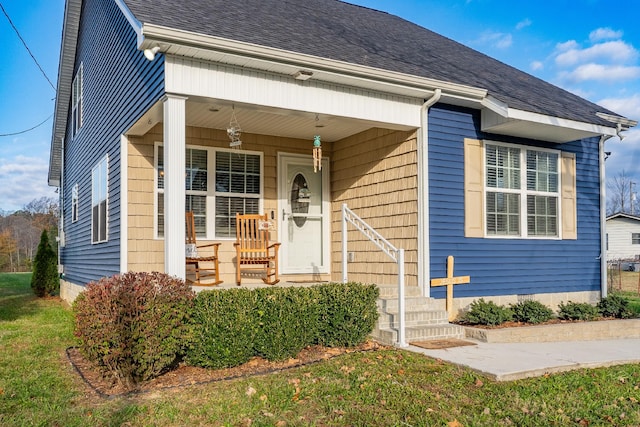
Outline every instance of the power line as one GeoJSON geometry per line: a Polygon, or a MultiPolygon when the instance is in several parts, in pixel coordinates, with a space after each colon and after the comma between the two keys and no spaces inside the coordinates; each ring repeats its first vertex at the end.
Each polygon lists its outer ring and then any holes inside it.
{"type": "MultiPolygon", "coordinates": [[[[0,8],[6,17],[12,27],[28,52],[39,69],[54,91],[56,93],[56,88],[48,77],[43,69],[29,48],[25,41],[22,37],[0,1],[0,8]]],[[[1,137],[5,135],[0,135],[1,137]]]]}
{"type": "Polygon", "coordinates": [[[0,134],[0,138],[1,137],[13,136],[25,133],[35,129],[47,122],[53,115],[52,113],[50,116],[45,119],[45,120],[34,126],[28,129],[21,131],[12,133],[0,134]]]}

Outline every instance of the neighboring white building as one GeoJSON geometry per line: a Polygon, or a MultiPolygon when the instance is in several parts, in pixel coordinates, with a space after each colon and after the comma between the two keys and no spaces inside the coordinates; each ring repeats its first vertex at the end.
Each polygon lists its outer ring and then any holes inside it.
{"type": "Polygon", "coordinates": [[[622,213],[617,213],[606,218],[607,254],[607,260],[622,259],[636,259],[640,258],[640,216],[638,216],[622,213]]]}

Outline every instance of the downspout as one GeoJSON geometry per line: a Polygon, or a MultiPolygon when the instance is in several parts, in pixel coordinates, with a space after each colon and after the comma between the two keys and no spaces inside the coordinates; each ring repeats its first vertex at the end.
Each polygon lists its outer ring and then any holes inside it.
{"type": "Polygon", "coordinates": [[[61,254],[62,250],[65,245],[64,217],[64,164],[65,154],[64,150],[65,144],[64,138],[62,138],[61,149],[61,170],[60,174],[59,197],[59,207],[58,240],[58,271],[60,275],[63,275],[63,270],[61,264],[61,254]]]}
{"type": "Polygon", "coordinates": [[[604,144],[607,139],[611,138],[611,135],[601,135],[599,143],[599,164],[600,186],[600,233],[601,243],[600,247],[601,289],[601,298],[605,298],[607,295],[607,256],[606,233],[606,178],[605,165],[604,144]]]}
{"type": "Polygon", "coordinates": [[[420,111],[420,129],[417,136],[418,174],[418,283],[425,297],[430,297],[430,269],[429,214],[429,183],[428,152],[428,112],[429,108],[440,100],[442,93],[441,89],[437,88],[434,92],[432,97],[424,101],[420,111]]]}

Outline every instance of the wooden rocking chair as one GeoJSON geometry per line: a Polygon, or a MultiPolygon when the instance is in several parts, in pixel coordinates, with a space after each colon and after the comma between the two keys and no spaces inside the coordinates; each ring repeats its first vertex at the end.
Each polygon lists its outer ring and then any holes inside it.
{"type": "Polygon", "coordinates": [[[279,282],[278,273],[278,250],[281,243],[273,243],[269,244],[269,232],[267,215],[249,214],[243,215],[236,213],[236,234],[237,240],[234,244],[237,253],[236,262],[236,277],[237,285],[240,286],[241,282],[241,268],[265,270],[266,277],[262,278],[263,282],[270,285],[273,285],[279,282]]]}
{"type": "Polygon", "coordinates": [[[187,271],[187,282],[200,286],[212,286],[222,283],[219,277],[218,260],[218,252],[220,243],[197,245],[196,238],[195,222],[193,212],[188,211],[185,213],[186,225],[186,252],[185,256],[187,271]],[[200,248],[213,247],[213,255],[208,255],[204,256],[197,253],[200,248]],[[195,281],[188,277],[190,272],[195,273],[195,281]],[[214,280],[204,283],[201,282],[202,279],[210,279],[214,280]]]}

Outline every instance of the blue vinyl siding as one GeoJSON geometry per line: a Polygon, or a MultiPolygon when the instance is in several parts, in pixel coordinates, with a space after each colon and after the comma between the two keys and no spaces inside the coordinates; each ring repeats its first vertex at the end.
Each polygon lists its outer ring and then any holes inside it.
{"type": "MultiPolygon", "coordinates": [[[[430,273],[432,278],[446,277],[446,259],[449,254],[455,257],[454,276],[471,275],[471,283],[454,287],[457,297],[476,297],[521,294],[596,291],[600,289],[600,221],[598,138],[560,144],[485,134],[480,131],[480,113],[476,110],[450,107],[438,104],[429,112],[429,186],[430,208],[430,273]],[[464,169],[463,138],[484,139],[560,150],[576,153],[578,240],[464,238],[464,169]]],[[[445,297],[445,287],[431,288],[431,296],[438,298],[445,297]]]]}
{"type": "Polygon", "coordinates": [[[164,94],[164,68],[163,57],[159,56],[152,62],[146,60],[141,52],[136,49],[136,34],[124,17],[114,1],[88,0],[83,2],[74,72],[83,64],[83,126],[76,135],[72,136],[70,114],[67,121],[64,160],[64,193],[62,199],[64,205],[66,245],[61,251],[61,261],[65,267],[65,280],[78,284],[85,284],[91,281],[120,272],[120,139],[122,134],[154,103],[164,94]],[[91,244],[91,170],[105,155],[109,155],[108,168],[108,242],[97,244],[91,244]],[[77,183],[79,187],[79,217],[77,222],[71,222],[71,189],[77,183]]]}

